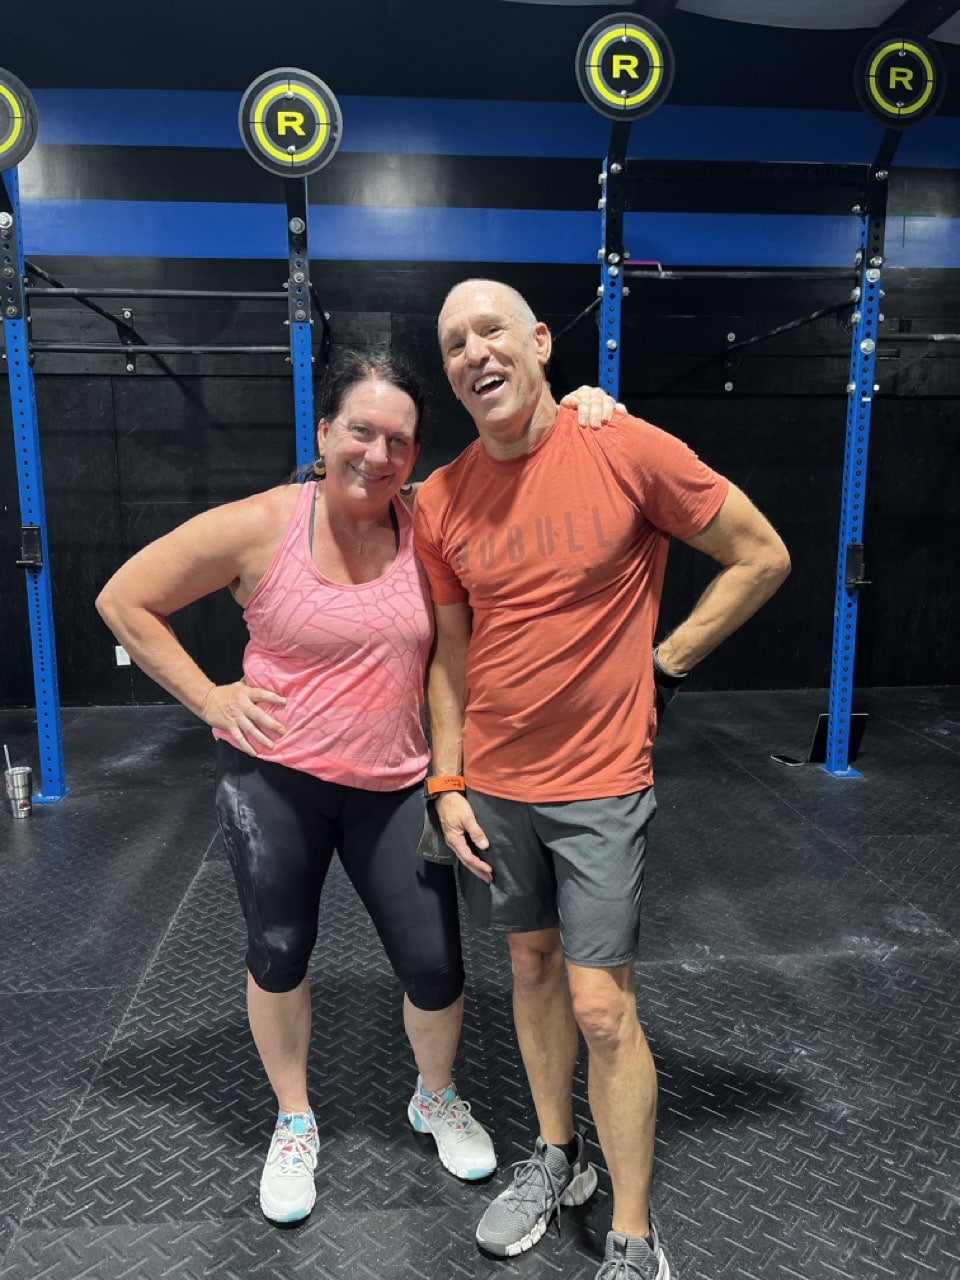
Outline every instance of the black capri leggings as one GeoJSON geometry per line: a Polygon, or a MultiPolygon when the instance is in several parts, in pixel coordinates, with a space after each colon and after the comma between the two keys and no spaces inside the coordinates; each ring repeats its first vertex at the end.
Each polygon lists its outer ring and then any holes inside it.
{"type": "Polygon", "coordinates": [[[235,877],[248,932],[247,966],[257,985],[269,992],[291,991],[304,979],[317,937],[320,893],[335,850],[373,922],[397,977],[414,1006],[427,1011],[445,1009],[462,994],[464,979],[454,869],[424,860],[416,853],[423,826],[422,785],[382,793],[330,783],[279,764],[252,757],[221,740],[218,744],[216,803],[220,828],[235,877]]]}

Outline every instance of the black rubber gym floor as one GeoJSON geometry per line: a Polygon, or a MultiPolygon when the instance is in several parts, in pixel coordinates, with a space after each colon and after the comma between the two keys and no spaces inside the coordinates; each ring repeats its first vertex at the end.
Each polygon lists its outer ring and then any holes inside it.
{"type": "MultiPolygon", "coordinates": [[[[281,1231],[261,1219],[256,1189],[275,1110],[245,1024],[242,928],[211,807],[213,752],[208,730],[178,707],[67,710],[64,722],[70,796],[22,821],[0,814],[0,1279],[5,1280],[196,1280],[286,1276],[420,1280],[505,1276],[593,1280],[610,1218],[609,1183],[520,1260],[499,1263],[478,1253],[472,1235],[481,1209],[533,1143],[532,1113],[511,1027],[508,973],[502,944],[465,926],[470,987],[458,1083],[497,1141],[502,1170],[486,1185],[465,1186],[447,1175],[404,1119],[415,1074],[401,1028],[399,998],[372,929],[339,870],[328,884],[315,963],[312,1091],[323,1142],[316,1209],[305,1225],[281,1231]]],[[[854,780],[835,780],[814,764],[790,769],[770,753],[803,754],[824,701],[822,693],[684,693],[664,730],[638,978],[640,1008],[662,1077],[655,1202],[679,1280],[958,1280],[960,1181],[960,688],[864,691],[856,708],[871,713],[854,780]]],[[[31,713],[0,712],[0,733],[18,762],[38,765],[31,713]]],[[[577,1111],[599,1161],[580,1073],[577,1111]]]]}

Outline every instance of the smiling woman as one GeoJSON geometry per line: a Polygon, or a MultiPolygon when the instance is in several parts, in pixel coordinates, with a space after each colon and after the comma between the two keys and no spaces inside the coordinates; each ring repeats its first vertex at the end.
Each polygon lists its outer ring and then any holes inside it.
{"type": "Polygon", "coordinates": [[[419,450],[419,411],[408,393],[390,382],[369,376],[351,388],[334,417],[320,420],[318,439],[325,466],[325,483],[317,488],[313,546],[317,566],[338,582],[368,581],[384,572],[396,555],[396,522],[390,502],[412,472],[419,450]]]}
{"type": "Polygon", "coordinates": [[[260,1184],[260,1209],[273,1222],[298,1221],[313,1209],[319,1138],[306,1087],[312,1009],[307,967],[315,944],[322,886],[335,851],[370,914],[404,993],[404,1022],[420,1075],[406,1114],[414,1130],[432,1136],[444,1166],[463,1180],[487,1176],[497,1165],[491,1141],[458,1094],[451,1075],[462,1021],[464,976],[453,868],[427,862],[416,852],[424,824],[423,780],[429,758],[423,725],[425,667],[434,632],[424,573],[414,553],[411,515],[401,493],[417,459],[423,399],[417,380],[393,355],[341,354],[322,388],[318,438],[325,465],[298,480],[202,514],[142,550],[116,572],[98,597],[97,608],[135,663],[212,727],[218,742],[217,813],[247,925],[247,1002],[251,1029],[280,1111],[260,1184]],[[215,686],[178,641],[168,620],[177,609],[224,586],[242,607],[249,634],[240,681],[215,686]]]}

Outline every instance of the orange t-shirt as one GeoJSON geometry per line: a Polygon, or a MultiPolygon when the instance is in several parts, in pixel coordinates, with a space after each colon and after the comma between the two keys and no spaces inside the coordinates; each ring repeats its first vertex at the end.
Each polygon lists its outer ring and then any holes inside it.
{"type": "Polygon", "coordinates": [[[464,735],[464,770],[470,787],[509,799],[549,802],[627,794],[651,785],[654,697],[651,656],[670,536],[687,539],[702,531],[722,507],[729,483],[703,463],[682,441],[639,419],[621,414],[597,432],[579,427],[574,410],[560,409],[554,428],[529,453],[506,462],[493,459],[478,440],[421,485],[415,516],[416,544],[438,605],[469,602],[473,617],[467,660],[468,699],[464,735]]]}

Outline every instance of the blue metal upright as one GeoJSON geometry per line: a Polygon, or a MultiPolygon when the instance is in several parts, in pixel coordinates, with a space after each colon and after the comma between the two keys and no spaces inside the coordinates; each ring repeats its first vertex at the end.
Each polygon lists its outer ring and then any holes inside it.
{"type": "Polygon", "coordinates": [[[859,771],[850,766],[850,742],[859,592],[864,583],[863,532],[872,405],[876,388],[874,380],[879,323],[889,168],[901,135],[888,129],[869,174],[864,203],[860,208],[860,237],[856,260],[858,275],[853,321],[838,548],[828,723],[824,769],[836,777],[859,777],[859,771]]]}
{"type": "Polygon", "coordinates": [[[242,143],[257,165],[284,179],[288,230],[288,319],[294,395],[297,466],[302,467],[316,458],[316,425],[313,406],[312,303],[308,241],[308,203],[307,178],[327,165],[339,148],[342,132],[342,118],[338,101],[327,85],[312,73],[296,67],[278,67],[257,77],[244,92],[237,116],[242,143]]]}
{"type": "Polygon", "coordinates": [[[2,300],[22,528],[21,566],[25,569],[38,729],[41,786],[34,796],[34,803],[57,802],[67,794],[61,721],[50,565],[35,384],[30,359],[24,288],[24,261],[20,231],[19,189],[16,167],[3,171],[0,210],[0,254],[2,270],[2,300]]]}
{"type": "Polygon", "coordinates": [[[625,198],[626,154],[631,126],[631,122],[619,122],[613,125],[608,153],[600,176],[601,192],[600,200],[602,245],[600,250],[601,266],[599,337],[599,378],[601,387],[615,399],[619,399],[623,284],[623,229],[625,198]]]}
{"type": "Polygon", "coordinates": [[[288,317],[294,392],[296,459],[298,468],[315,460],[317,452],[313,389],[312,310],[308,231],[307,178],[285,179],[288,232],[288,317]]]}

